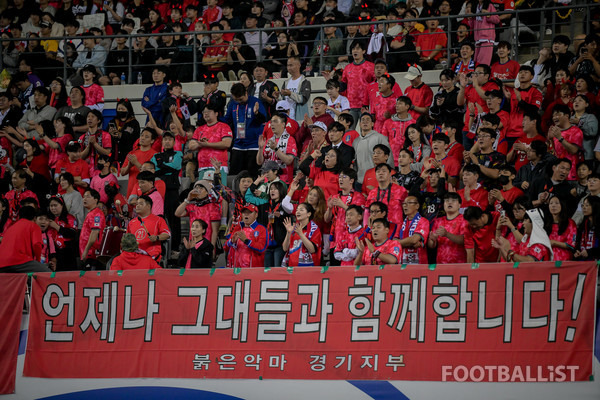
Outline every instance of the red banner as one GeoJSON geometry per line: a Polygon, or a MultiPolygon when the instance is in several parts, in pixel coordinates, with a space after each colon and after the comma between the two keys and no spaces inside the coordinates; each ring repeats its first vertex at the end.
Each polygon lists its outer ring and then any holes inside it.
{"type": "Polygon", "coordinates": [[[170,270],[88,273],[80,277],[79,273],[38,274],[34,282],[28,345],[24,372],[26,376],[60,378],[122,378],[145,377],[184,378],[357,379],[456,381],[587,381],[592,373],[595,293],[597,275],[596,262],[566,262],[557,268],[554,263],[499,264],[419,266],[337,267],[325,271],[318,268],[278,269],[208,270],[170,270]]]}
{"type": "Polygon", "coordinates": [[[0,394],[7,394],[14,393],[20,330],[21,321],[24,303],[23,304],[26,287],[26,275],[22,274],[0,274],[0,321],[2,321],[2,327],[0,337],[0,394]]]}

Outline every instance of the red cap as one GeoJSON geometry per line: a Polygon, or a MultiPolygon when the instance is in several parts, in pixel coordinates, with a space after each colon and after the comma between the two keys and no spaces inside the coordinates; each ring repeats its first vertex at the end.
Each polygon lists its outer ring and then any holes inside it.
{"type": "Polygon", "coordinates": [[[242,213],[244,210],[248,210],[252,212],[258,212],[258,210],[257,206],[249,203],[242,208],[242,213]]]}

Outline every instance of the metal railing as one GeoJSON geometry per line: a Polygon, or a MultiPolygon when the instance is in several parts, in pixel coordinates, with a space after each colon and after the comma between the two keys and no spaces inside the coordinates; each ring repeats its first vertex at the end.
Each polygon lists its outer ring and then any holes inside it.
{"type": "MultiPolygon", "coordinates": [[[[519,58],[520,47],[529,46],[541,48],[546,40],[544,33],[547,27],[551,28],[554,35],[563,25],[568,25],[570,30],[570,36],[573,37],[575,30],[575,24],[571,21],[577,13],[584,13],[585,32],[589,32],[591,13],[592,8],[599,8],[598,4],[578,4],[569,6],[547,7],[540,9],[503,11],[487,14],[491,15],[513,14],[510,26],[503,28],[513,46],[513,58],[519,58]],[[535,40],[524,43],[517,40],[524,29],[522,22],[530,13],[539,18],[539,23],[528,27],[533,31],[539,33],[535,40]],[[569,14],[568,18],[562,19],[558,17],[556,11],[569,14]],[[549,14],[551,21],[546,21],[549,14]]],[[[390,20],[374,20],[363,22],[341,23],[320,25],[298,26],[293,26],[281,28],[264,28],[256,30],[268,33],[286,31],[292,35],[302,29],[310,29],[314,32],[319,31],[318,40],[296,42],[303,47],[304,51],[301,55],[304,64],[310,62],[311,56],[310,49],[318,46],[322,48],[326,45],[324,27],[334,27],[342,29],[350,25],[356,26],[371,25],[382,25],[384,36],[388,45],[393,38],[387,36],[388,23],[415,22],[425,24],[429,20],[435,19],[444,20],[447,39],[445,50],[447,58],[451,53],[453,37],[456,32],[451,29],[458,19],[477,16],[476,15],[451,15],[442,17],[390,20]]],[[[208,65],[199,60],[200,50],[196,38],[200,35],[209,35],[215,31],[190,31],[192,32],[149,33],[125,35],[103,35],[94,37],[98,39],[113,39],[121,37],[127,38],[130,45],[138,37],[158,38],[166,36],[189,36],[193,37],[191,45],[177,46],[180,52],[188,56],[191,50],[191,59],[175,60],[169,66],[176,77],[181,76],[180,71],[188,73],[191,67],[191,81],[201,81],[200,71],[208,65]]],[[[128,64],[122,67],[127,70],[126,79],[128,84],[135,83],[136,71],[140,71],[145,68],[151,70],[156,64],[134,64],[134,55],[136,51],[132,46],[128,46],[128,64]]],[[[55,40],[66,43],[70,40],[84,40],[81,36],[44,37],[36,37],[3,39],[4,41],[27,42],[34,40],[55,40]]],[[[62,77],[66,81],[75,69],[67,63],[66,56],[62,64],[62,77]]],[[[390,50],[383,46],[383,57],[387,59],[395,55],[402,55],[408,52],[390,50]]],[[[319,63],[319,71],[323,71],[326,65],[324,61],[325,57],[322,50],[318,55],[319,63]]],[[[35,71],[42,71],[50,69],[57,70],[58,66],[48,67],[41,65],[33,65],[35,71]]],[[[245,33],[247,29],[220,31],[218,33],[245,33]]],[[[259,48],[264,49],[266,44],[263,40],[263,36],[259,34],[259,48]]],[[[265,60],[261,49],[261,54],[256,54],[256,61],[265,60]]],[[[103,65],[100,69],[115,67],[114,65],[103,65]]],[[[278,58],[277,60],[285,62],[286,58],[278,58]]],[[[152,51],[159,51],[162,47],[157,47],[152,51]]],[[[144,84],[151,83],[144,79],[144,84]]],[[[421,35],[430,34],[425,31],[421,35]]],[[[0,63],[0,69],[5,67],[0,63]]],[[[393,70],[389,72],[399,72],[393,70]]]]}

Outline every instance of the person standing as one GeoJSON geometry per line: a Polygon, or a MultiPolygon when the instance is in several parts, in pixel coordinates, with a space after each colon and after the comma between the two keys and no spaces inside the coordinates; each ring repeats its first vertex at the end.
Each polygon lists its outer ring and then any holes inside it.
{"type": "Polygon", "coordinates": [[[95,270],[99,268],[100,264],[96,257],[96,252],[100,249],[102,241],[104,228],[106,224],[104,214],[98,206],[100,199],[100,195],[96,190],[87,188],[83,196],[83,204],[87,212],[80,234],[79,243],[80,257],[85,269],[90,269],[95,270]]]}
{"type": "Polygon", "coordinates": [[[341,81],[347,85],[347,96],[350,103],[350,113],[353,117],[355,121],[359,120],[361,108],[368,104],[367,91],[367,86],[375,80],[374,65],[372,62],[366,60],[364,56],[367,50],[365,41],[357,40],[352,43],[351,51],[353,59],[352,63],[347,65],[344,69],[341,81]]]}
{"type": "Polygon", "coordinates": [[[231,88],[232,101],[229,102],[223,122],[230,126],[234,134],[234,139],[231,153],[230,174],[236,175],[243,170],[247,170],[252,174],[256,175],[258,171],[258,166],[256,163],[256,157],[258,150],[258,138],[262,133],[267,116],[267,112],[259,99],[249,96],[243,84],[239,83],[234,83],[231,88]]]}
{"type": "MultiPolygon", "coordinates": [[[[444,195],[444,211],[446,215],[435,219],[427,241],[427,246],[431,249],[437,249],[435,262],[438,264],[443,264],[462,263],[466,262],[466,253],[464,245],[464,234],[467,229],[467,224],[460,212],[462,200],[460,196],[454,192],[449,192],[444,195]]],[[[429,260],[430,263],[435,260],[429,260]]]]}
{"type": "Polygon", "coordinates": [[[155,121],[161,126],[163,126],[162,100],[167,97],[167,93],[168,85],[165,81],[167,73],[167,67],[160,65],[158,65],[153,68],[152,75],[153,85],[145,89],[141,105],[150,111],[155,121]]]}
{"type": "Polygon", "coordinates": [[[180,218],[175,217],[175,211],[178,207],[179,187],[180,187],[179,174],[182,168],[182,162],[183,156],[181,151],[174,151],[175,139],[173,132],[165,131],[162,138],[163,150],[161,153],[157,153],[152,157],[151,161],[156,167],[156,176],[165,183],[164,211],[164,215],[168,222],[172,232],[172,248],[176,249],[179,248],[181,237],[181,222],[180,218]]]}

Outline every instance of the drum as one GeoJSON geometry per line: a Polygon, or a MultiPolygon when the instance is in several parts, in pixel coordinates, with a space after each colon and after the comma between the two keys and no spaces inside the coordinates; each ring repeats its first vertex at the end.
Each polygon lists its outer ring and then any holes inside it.
{"type": "Polygon", "coordinates": [[[120,246],[121,240],[125,232],[121,229],[117,228],[115,231],[115,227],[105,227],[101,247],[98,254],[98,257],[110,258],[116,255],[120,254],[120,246]]]}

